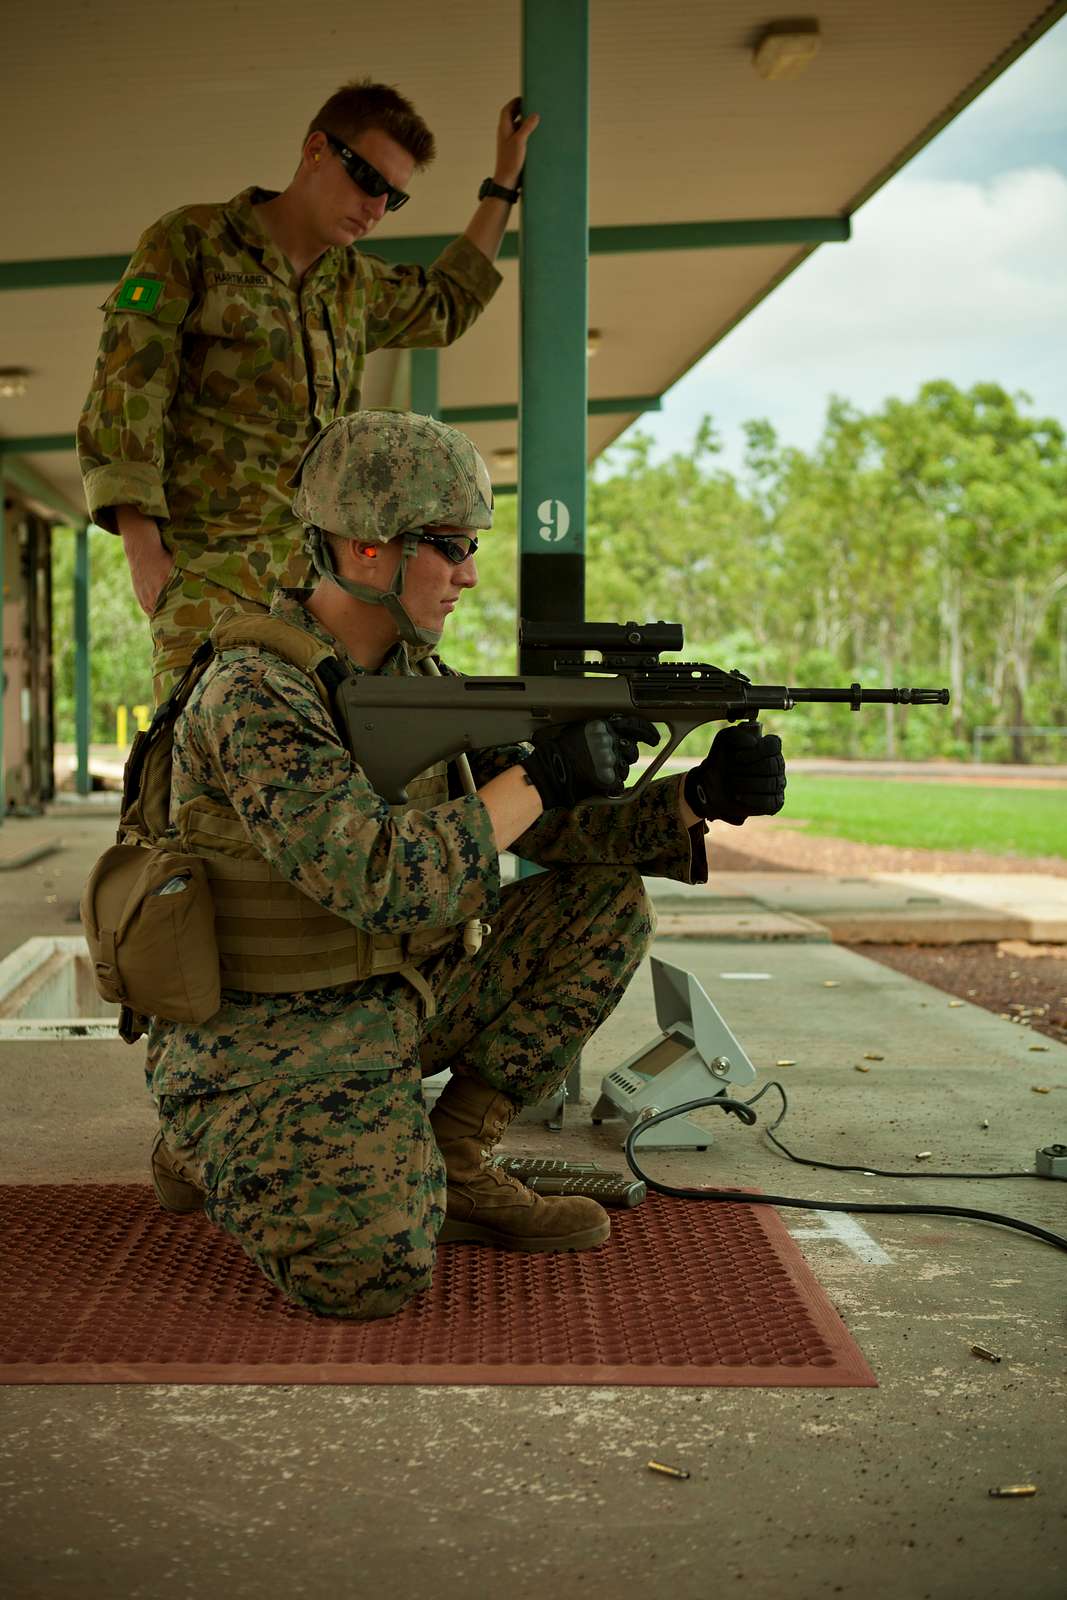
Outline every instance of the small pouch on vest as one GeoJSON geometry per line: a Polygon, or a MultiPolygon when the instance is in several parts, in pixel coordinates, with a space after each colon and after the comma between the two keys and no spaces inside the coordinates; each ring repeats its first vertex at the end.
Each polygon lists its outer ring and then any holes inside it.
{"type": "Polygon", "coordinates": [[[121,844],[107,849],[96,864],[83,893],[80,910],[98,994],[135,1012],[179,1022],[203,1023],[218,1010],[221,1005],[219,959],[214,930],[214,907],[204,861],[158,847],[121,844]]]}

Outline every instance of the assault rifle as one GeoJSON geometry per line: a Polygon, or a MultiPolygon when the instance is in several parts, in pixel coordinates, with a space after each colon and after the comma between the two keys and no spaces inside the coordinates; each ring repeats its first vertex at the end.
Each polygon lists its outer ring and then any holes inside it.
{"type": "Polygon", "coordinates": [[[708,722],[752,719],[764,710],[789,710],[802,703],[841,703],[856,711],[868,704],[947,705],[948,689],[894,688],[815,688],[754,684],[743,674],[703,663],[661,662],[660,654],[683,648],[682,625],[667,623],[542,623],[520,622],[520,641],[525,653],[538,663],[536,674],[508,677],[394,677],[363,674],[344,678],[335,691],[335,705],[347,728],[352,751],[378,793],[391,804],[405,801],[405,784],[432,764],[483,748],[529,741],[544,725],[635,714],[667,725],[671,737],[636,783],[619,796],[599,803],[626,803],[649,784],[686,735],[708,722]],[[601,659],[585,659],[594,650],[601,659]]]}

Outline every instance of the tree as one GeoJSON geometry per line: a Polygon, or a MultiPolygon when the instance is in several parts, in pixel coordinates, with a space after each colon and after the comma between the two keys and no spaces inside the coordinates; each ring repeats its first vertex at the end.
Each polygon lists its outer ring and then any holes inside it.
{"type": "MultiPolygon", "coordinates": [[[[968,697],[974,694],[1017,729],[1028,721],[1035,658],[1041,653],[1041,640],[1067,587],[1067,521],[1064,514],[1067,462],[1063,429],[1053,420],[1024,416],[1019,407],[1026,395],[1010,396],[996,384],[980,384],[965,392],[940,380],[923,385],[915,402],[890,401],[875,423],[889,466],[899,475],[904,496],[925,514],[927,535],[941,578],[939,614],[948,636],[948,657],[957,734],[962,733],[968,697]]],[[[1012,735],[1012,760],[1028,758],[1020,735],[1012,735]]]]}
{"type": "MultiPolygon", "coordinates": [[[[714,425],[705,418],[688,448],[656,461],[651,438],[637,431],[596,465],[589,485],[585,615],[595,620],[672,620],[685,625],[685,658],[738,668],[759,681],[950,683],[951,715],[887,707],[884,716],[843,717],[834,707],[811,707],[786,720],[792,753],[966,755],[976,724],[1067,723],[1067,448],[1059,424],[1028,414],[1025,400],[989,383],[964,390],[938,379],[868,415],[834,396],[816,446],[807,452],[784,445],[766,420],[749,422],[744,467],[737,477],[723,468],[714,425]]],[[[148,628],[133,599],[120,543],[101,532],[91,535],[94,738],[113,738],[115,706],[149,700],[148,628]]],[[[517,503],[510,495],[498,503],[495,526],[480,542],[478,587],[464,595],[448,634],[447,659],[466,673],[511,673],[516,669],[517,503]]],[[[60,738],[73,728],[72,540],[55,540],[56,644],[60,738]]],[[[1020,761],[1030,753],[1020,737],[1003,744],[1020,761]]]]}
{"type": "MultiPolygon", "coordinates": [[[[95,742],[114,743],[117,707],[152,704],[151,643],[147,621],[132,593],[126,560],[120,540],[99,529],[89,530],[89,600],[91,721],[90,738],[95,742]]],[[[53,642],[55,677],[56,739],[63,743],[74,740],[75,651],[73,609],[75,541],[72,530],[59,529],[53,539],[53,642]]]]}

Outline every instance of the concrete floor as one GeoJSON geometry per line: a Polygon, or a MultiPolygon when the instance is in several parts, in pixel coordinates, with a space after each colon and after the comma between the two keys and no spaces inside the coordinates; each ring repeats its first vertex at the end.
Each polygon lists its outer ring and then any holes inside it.
{"type": "MultiPolygon", "coordinates": [[[[964,1220],[784,1211],[786,1221],[878,1376],[878,1390],[76,1386],[3,1389],[0,1470],[6,1513],[0,1579],[11,1596],[262,1596],[472,1597],[660,1593],[683,1600],[736,1591],[756,1600],[846,1595],[871,1600],[1061,1600],[1067,1590],[1063,1253],[1011,1231],[964,1220]],[[991,1500],[991,1485],[1036,1483],[1034,1499],[991,1500]],[[689,1468],[684,1483],[648,1473],[650,1456],[689,1468]],[[995,1366],[970,1354],[976,1342],[1004,1356],[995,1366]]],[[[1067,1049],[817,938],[754,942],[718,935],[737,931],[709,916],[706,938],[658,941],[657,953],[697,973],[761,1071],[785,1083],[792,1105],[782,1136],[804,1154],[907,1170],[928,1149],[931,1169],[1030,1167],[1036,1146],[1067,1139],[1067,1049]]],[[[4,1181],[142,1180],[151,1116],[142,1096],[139,1046],[0,1043],[4,1181]]],[[[973,1205],[1067,1232],[1067,1185],[1022,1179],[992,1183],[896,1182],[812,1171],[789,1163],[751,1129],[711,1116],[712,1150],[649,1156],[648,1167],[667,1181],[748,1185],[787,1195],[973,1205]]],[[[0,956],[33,934],[68,933],[80,883],[114,824],[73,810],[58,819],[3,826],[0,865],[0,956]],[[19,867],[20,844],[63,837],[63,849],[19,867]]],[[[647,967],[585,1055],[585,1105],[570,1110],[562,1136],[524,1125],[507,1147],[623,1163],[617,1144],[588,1122],[599,1079],[654,1031],[647,967]]]]}

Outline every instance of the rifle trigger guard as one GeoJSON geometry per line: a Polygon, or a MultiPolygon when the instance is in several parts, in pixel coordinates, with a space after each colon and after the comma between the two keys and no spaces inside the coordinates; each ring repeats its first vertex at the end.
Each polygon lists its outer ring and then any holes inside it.
{"type": "Polygon", "coordinates": [[[665,747],[658,752],[650,765],[635,784],[624,790],[622,794],[614,796],[599,796],[583,802],[583,804],[616,806],[630,803],[646,790],[659,773],[666,762],[688,734],[704,724],[709,719],[705,717],[677,724],[667,723],[671,734],[665,747]]]}

